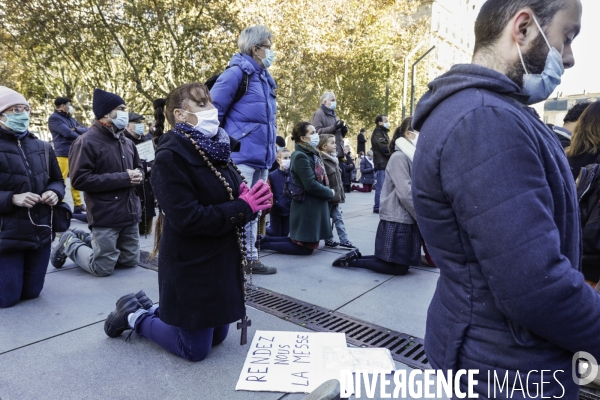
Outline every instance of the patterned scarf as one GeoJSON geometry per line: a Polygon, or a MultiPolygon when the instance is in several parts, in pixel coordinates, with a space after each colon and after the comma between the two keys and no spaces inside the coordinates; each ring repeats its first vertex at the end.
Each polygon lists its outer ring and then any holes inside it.
{"type": "Polygon", "coordinates": [[[307,152],[313,155],[315,165],[315,169],[314,169],[316,180],[326,186],[329,186],[329,183],[324,164],[319,151],[315,148],[309,144],[302,142],[297,142],[297,146],[299,146],[307,152]]]}
{"type": "Polygon", "coordinates": [[[228,163],[230,159],[231,150],[230,145],[230,139],[224,129],[219,128],[218,132],[214,139],[212,138],[207,138],[203,133],[184,123],[177,123],[173,132],[187,139],[186,133],[190,135],[193,140],[195,140],[200,147],[206,154],[211,161],[216,161],[228,163]]]}

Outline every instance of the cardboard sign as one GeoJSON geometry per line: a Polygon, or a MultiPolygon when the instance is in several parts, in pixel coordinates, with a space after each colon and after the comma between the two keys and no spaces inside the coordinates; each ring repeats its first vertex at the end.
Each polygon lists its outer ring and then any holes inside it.
{"type": "MultiPolygon", "coordinates": [[[[324,364],[323,359],[325,354],[332,352],[324,349],[337,348],[346,349],[345,333],[284,332],[280,331],[256,331],[235,390],[286,392],[291,393],[308,393],[330,378],[321,374],[324,364]]],[[[339,378],[339,373],[334,377],[339,378]]]]}
{"type": "Polygon", "coordinates": [[[152,140],[148,140],[144,142],[137,145],[136,146],[139,155],[139,159],[149,161],[153,161],[155,157],[155,152],[153,142],[152,140]]]}

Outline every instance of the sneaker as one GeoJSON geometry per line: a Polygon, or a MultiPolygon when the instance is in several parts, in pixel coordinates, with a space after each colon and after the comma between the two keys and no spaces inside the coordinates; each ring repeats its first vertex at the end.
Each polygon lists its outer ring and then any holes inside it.
{"type": "Polygon", "coordinates": [[[352,249],[353,248],[357,247],[353,245],[350,241],[346,240],[347,241],[341,241],[339,244],[339,246],[352,249]]]}
{"type": "Polygon", "coordinates": [[[142,289],[139,292],[135,294],[135,296],[140,303],[144,309],[149,310],[153,305],[154,304],[145,293],[142,289]]]}
{"type": "Polygon", "coordinates": [[[349,252],[344,255],[337,258],[332,264],[332,266],[335,266],[348,267],[351,262],[358,259],[363,256],[362,255],[358,249],[352,250],[354,251],[349,252]]]}
{"type": "Polygon", "coordinates": [[[332,239],[327,239],[329,240],[325,240],[325,246],[330,247],[336,247],[340,245],[340,243],[332,239]]]}
{"type": "Polygon", "coordinates": [[[59,241],[55,247],[51,251],[50,259],[51,263],[55,268],[59,268],[63,267],[64,263],[66,262],[67,256],[65,252],[66,247],[70,242],[73,238],[77,238],[75,234],[71,231],[67,231],[62,234],[59,241]]]}
{"type": "Polygon", "coordinates": [[[125,330],[130,329],[127,318],[129,314],[133,313],[142,308],[142,306],[134,294],[128,294],[118,299],[116,309],[112,312],[109,315],[105,321],[104,328],[106,335],[112,338],[115,338],[121,335],[125,330]]]}
{"type": "Polygon", "coordinates": [[[253,262],[249,264],[246,268],[246,273],[250,273],[250,268],[252,269],[252,273],[255,274],[263,274],[267,275],[270,274],[274,274],[277,272],[276,268],[272,267],[265,266],[262,262],[258,261],[253,261],[253,262]]]}
{"type": "Polygon", "coordinates": [[[75,228],[76,229],[71,229],[70,231],[74,233],[78,239],[85,243],[87,247],[92,247],[91,242],[92,238],[92,234],[83,230],[75,228]]]}

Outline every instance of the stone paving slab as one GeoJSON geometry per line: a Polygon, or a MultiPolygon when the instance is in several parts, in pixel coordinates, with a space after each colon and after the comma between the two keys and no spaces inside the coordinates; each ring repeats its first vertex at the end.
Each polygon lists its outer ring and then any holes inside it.
{"type": "Polygon", "coordinates": [[[74,266],[67,270],[57,270],[52,267],[53,272],[47,274],[43,291],[39,298],[20,302],[9,309],[0,309],[0,353],[77,328],[103,320],[114,309],[116,300],[122,295],[144,289],[152,300],[158,301],[158,284],[156,272],[137,267],[130,269],[117,269],[112,276],[99,278],[91,275],[78,267],[74,266]]]}

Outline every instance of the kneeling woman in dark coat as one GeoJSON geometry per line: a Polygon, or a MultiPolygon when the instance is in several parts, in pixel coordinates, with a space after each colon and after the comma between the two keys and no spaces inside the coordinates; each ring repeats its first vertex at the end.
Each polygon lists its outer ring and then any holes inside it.
{"type": "Polygon", "coordinates": [[[157,199],[164,213],[158,216],[155,244],[158,248],[158,272],[160,296],[160,308],[149,300],[143,292],[124,296],[117,301],[117,308],[108,317],[105,323],[105,331],[109,337],[118,337],[125,329],[134,329],[140,336],[148,338],[172,353],[192,361],[200,361],[208,355],[212,346],[221,343],[226,337],[230,323],[240,319],[246,320],[245,305],[244,264],[246,263],[244,245],[245,240],[244,225],[259,211],[269,208],[272,195],[264,181],[249,189],[230,157],[230,152],[240,145],[219,128],[217,109],[212,105],[209,90],[199,82],[178,87],[167,96],[164,106],[159,105],[155,110],[158,145],[151,181],[157,199]],[[165,117],[173,129],[162,135],[165,117]]]}
{"type": "Polygon", "coordinates": [[[293,199],[290,208],[290,237],[266,237],[260,238],[260,245],[262,249],[271,250],[286,254],[299,255],[311,255],[313,250],[318,248],[320,240],[330,239],[333,235],[330,223],[329,200],[333,199],[334,191],[328,187],[328,180],[324,164],[317,146],[319,142],[319,135],[310,123],[303,121],[296,124],[292,132],[292,139],[295,143],[295,151],[292,156],[290,166],[290,173],[293,183],[304,190],[305,198],[302,202],[293,199]]]}

